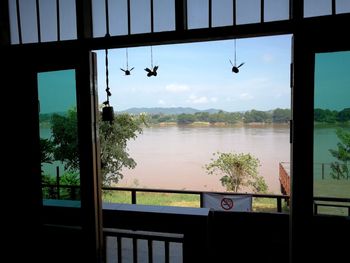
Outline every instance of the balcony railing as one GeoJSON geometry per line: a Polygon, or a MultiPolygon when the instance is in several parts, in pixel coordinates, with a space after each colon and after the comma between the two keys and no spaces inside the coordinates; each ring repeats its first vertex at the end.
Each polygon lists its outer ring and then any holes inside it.
{"type": "Polygon", "coordinates": [[[268,194],[244,193],[222,192],[197,191],[193,190],[192,191],[188,190],[184,190],[162,189],[137,188],[117,187],[102,187],[103,190],[108,191],[125,191],[130,192],[131,200],[131,204],[138,204],[137,199],[138,193],[153,193],[176,194],[193,195],[199,197],[199,202],[198,207],[203,208],[205,203],[203,202],[205,194],[212,194],[212,193],[224,195],[246,195],[251,196],[255,199],[266,199],[275,200],[276,204],[276,212],[282,212],[283,210],[282,201],[284,200],[287,204],[289,200],[289,196],[283,195],[268,194]]]}
{"type": "Polygon", "coordinates": [[[161,255],[154,255],[154,251],[158,251],[158,254],[163,254],[164,263],[173,262],[176,257],[179,262],[183,262],[183,253],[182,253],[184,238],[184,234],[164,233],[141,231],[134,231],[122,229],[108,228],[104,228],[103,230],[105,245],[109,246],[106,250],[106,262],[110,262],[110,259],[117,258],[119,262],[138,262],[138,258],[147,258],[149,263],[154,262],[154,259],[161,260],[161,255]],[[126,239],[131,239],[131,244],[126,243],[126,239]],[[178,250],[173,246],[178,244],[178,250]],[[163,253],[159,253],[161,249],[163,253]],[[156,245],[156,242],[161,244],[156,245]],[[143,244],[140,242],[144,241],[143,244]]]}
{"type": "MultiPolygon", "coordinates": [[[[276,212],[283,213],[283,200],[287,205],[289,202],[289,196],[285,195],[265,194],[259,194],[224,192],[214,192],[204,191],[163,189],[136,188],[118,187],[102,187],[102,190],[116,192],[114,191],[129,192],[130,194],[130,204],[138,204],[138,194],[143,193],[170,194],[179,194],[197,196],[199,200],[197,207],[204,208],[203,198],[205,194],[212,194],[212,193],[224,195],[245,195],[252,196],[253,200],[264,199],[275,200],[276,208],[276,212]]],[[[43,195],[44,199],[62,199],[75,200],[79,199],[80,193],[80,185],[71,185],[49,184],[42,184],[43,191],[43,195]]],[[[253,202],[253,209],[254,207],[254,200],[253,202]]]]}

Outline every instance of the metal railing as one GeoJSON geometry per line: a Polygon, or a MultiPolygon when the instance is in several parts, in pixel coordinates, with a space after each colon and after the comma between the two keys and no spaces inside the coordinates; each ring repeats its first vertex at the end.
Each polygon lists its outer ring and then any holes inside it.
{"type": "Polygon", "coordinates": [[[289,196],[285,195],[266,194],[246,193],[221,192],[216,192],[189,190],[183,190],[161,189],[138,188],[118,187],[102,187],[102,190],[111,191],[125,191],[130,192],[131,198],[131,204],[137,204],[137,193],[155,193],[176,194],[195,195],[199,197],[199,207],[204,207],[204,194],[212,194],[212,193],[224,195],[246,195],[251,196],[254,198],[259,198],[276,199],[276,212],[282,212],[282,200],[288,203],[289,199],[289,196]]]}
{"type": "MultiPolygon", "coordinates": [[[[163,189],[146,189],[138,188],[116,187],[102,187],[102,190],[109,191],[115,191],[130,192],[131,204],[138,204],[137,199],[138,193],[152,193],[175,194],[194,195],[199,197],[199,207],[204,207],[204,194],[210,194],[212,193],[226,195],[248,195],[254,198],[259,198],[276,199],[276,212],[280,213],[283,212],[283,208],[282,204],[283,200],[289,205],[289,195],[258,194],[239,193],[225,192],[220,192],[198,191],[163,189]]],[[[76,200],[79,198],[80,186],[78,185],[53,185],[43,184],[42,187],[47,189],[46,198],[53,199],[61,199],[76,200]],[[61,191],[65,191],[64,195],[61,191]]],[[[347,208],[347,215],[350,216],[350,198],[322,197],[314,197],[314,213],[315,215],[319,214],[319,207],[326,207],[347,208]]]]}
{"type": "MultiPolygon", "coordinates": [[[[104,243],[106,246],[110,245],[114,245],[108,239],[112,237],[116,237],[116,248],[118,263],[123,263],[123,239],[128,238],[132,240],[132,245],[126,246],[127,248],[132,250],[132,262],[137,263],[139,257],[144,258],[140,255],[142,250],[138,248],[138,240],[144,240],[147,242],[147,246],[146,246],[148,262],[150,263],[155,262],[162,261],[159,255],[154,255],[153,252],[154,247],[153,245],[155,241],[163,242],[164,246],[164,262],[169,263],[171,257],[176,255],[171,251],[170,246],[173,243],[181,244],[181,252],[183,248],[184,236],[183,234],[163,233],[143,231],[135,231],[122,229],[108,228],[103,228],[104,243]]],[[[113,258],[113,255],[108,254],[113,252],[111,248],[105,249],[106,253],[105,258],[105,262],[109,262],[109,258],[113,258]]],[[[130,258],[128,258],[126,254],[125,257],[126,261],[130,262],[130,258]]],[[[183,262],[183,252],[182,254],[181,262],[183,262]]],[[[177,257],[179,253],[177,250],[177,257]]],[[[159,248],[157,246],[157,251],[159,248]]]]}
{"type": "MultiPolygon", "coordinates": [[[[314,175],[315,179],[323,179],[321,180],[330,179],[340,180],[342,179],[346,180],[350,180],[350,175],[347,175],[343,177],[342,178],[340,174],[334,175],[332,175],[332,166],[331,168],[332,163],[314,163],[313,169],[314,171],[314,175]]],[[[350,164],[349,164],[345,166],[347,166],[348,171],[350,171],[350,164]]]]}
{"type": "Polygon", "coordinates": [[[325,207],[342,208],[347,209],[347,216],[350,216],[350,198],[344,198],[326,197],[314,197],[314,214],[317,215],[322,214],[320,213],[319,212],[319,207],[325,207]]]}
{"type": "MultiPolygon", "coordinates": [[[[189,190],[158,189],[140,188],[116,187],[102,187],[102,190],[107,191],[117,191],[130,192],[131,204],[138,204],[137,199],[137,193],[152,193],[175,194],[193,195],[199,197],[199,207],[204,207],[204,194],[212,194],[212,193],[224,195],[246,195],[254,197],[252,198],[275,199],[276,201],[276,212],[283,212],[283,199],[288,205],[289,201],[289,196],[287,195],[264,194],[248,193],[219,192],[216,192],[189,190]]],[[[43,194],[43,198],[52,199],[58,199],[75,200],[79,199],[80,193],[80,185],[70,185],[48,184],[42,184],[43,194]]]]}
{"type": "Polygon", "coordinates": [[[43,196],[44,199],[61,199],[72,200],[76,200],[80,199],[80,186],[78,185],[62,185],[55,183],[57,184],[42,184],[43,196]]]}

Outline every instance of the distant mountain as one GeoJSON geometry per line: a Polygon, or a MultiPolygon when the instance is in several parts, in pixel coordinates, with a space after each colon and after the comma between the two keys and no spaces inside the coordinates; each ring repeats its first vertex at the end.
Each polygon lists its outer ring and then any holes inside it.
{"type": "Polygon", "coordinates": [[[219,112],[221,110],[216,109],[212,109],[200,110],[188,107],[156,107],[152,108],[130,108],[121,112],[126,112],[131,114],[135,114],[146,113],[153,115],[155,114],[176,115],[184,113],[187,114],[193,114],[197,112],[207,112],[211,114],[219,112]]]}

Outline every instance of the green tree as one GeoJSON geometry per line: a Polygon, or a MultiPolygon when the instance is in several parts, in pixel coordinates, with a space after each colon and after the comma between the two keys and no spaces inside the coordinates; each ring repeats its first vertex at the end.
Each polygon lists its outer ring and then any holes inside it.
{"type": "Polygon", "coordinates": [[[324,109],[316,108],[314,111],[314,121],[318,122],[331,123],[335,123],[337,119],[338,115],[338,112],[336,111],[332,111],[328,109],[324,109]]]}
{"type": "Polygon", "coordinates": [[[41,160],[41,164],[46,163],[51,164],[54,160],[53,154],[54,146],[53,142],[51,140],[47,139],[40,138],[40,146],[41,160]]]}
{"type": "Polygon", "coordinates": [[[267,112],[255,110],[253,108],[253,110],[245,112],[244,115],[244,122],[246,123],[257,122],[261,123],[266,122],[271,123],[272,119],[272,114],[267,112]]]}
{"type": "Polygon", "coordinates": [[[196,121],[196,119],[194,115],[190,114],[183,114],[185,113],[178,115],[177,118],[177,123],[180,124],[184,125],[189,124],[190,124],[196,121]]]}
{"type": "Polygon", "coordinates": [[[99,124],[101,155],[101,166],[103,178],[103,183],[108,186],[112,183],[118,183],[119,180],[123,178],[122,169],[123,167],[131,169],[135,168],[136,164],[135,160],[131,157],[127,151],[127,142],[131,139],[136,139],[138,134],[142,133],[142,126],[146,125],[145,115],[141,114],[136,117],[126,113],[116,115],[113,123],[100,121],[99,124]]]}
{"type": "Polygon", "coordinates": [[[345,122],[350,121],[350,108],[346,108],[344,109],[338,113],[337,117],[338,121],[343,122],[345,122]]]}
{"type": "Polygon", "coordinates": [[[333,157],[334,157],[339,161],[332,162],[331,165],[332,172],[331,173],[332,178],[337,179],[345,178],[349,179],[349,174],[350,152],[350,132],[348,132],[342,129],[337,129],[336,134],[339,140],[336,150],[332,149],[329,150],[333,157]]]}
{"type": "Polygon", "coordinates": [[[79,161],[78,142],[77,117],[76,108],[71,108],[73,109],[68,110],[67,115],[63,116],[57,114],[53,114],[51,121],[52,138],[52,142],[54,146],[54,150],[53,151],[55,160],[59,160],[65,164],[65,169],[71,171],[75,171],[79,170],[79,161]]]}
{"type": "Polygon", "coordinates": [[[276,108],[278,109],[273,110],[272,117],[272,121],[275,123],[288,123],[291,118],[291,113],[290,109],[286,109],[276,108]]]}
{"type": "MultiPolygon", "coordinates": [[[[136,162],[129,155],[127,151],[127,141],[136,138],[138,134],[142,132],[142,127],[146,122],[146,117],[143,113],[138,116],[133,116],[125,113],[116,115],[113,123],[102,122],[102,118],[99,118],[99,132],[101,152],[101,167],[104,185],[109,185],[112,183],[116,183],[123,177],[122,172],[123,167],[132,169],[136,166],[136,162]]],[[[53,114],[51,121],[53,152],[55,159],[61,161],[65,164],[65,168],[73,174],[79,170],[79,156],[78,147],[77,124],[77,114],[76,109],[72,109],[64,116],[53,114]]]]}
{"type": "Polygon", "coordinates": [[[225,186],[227,191],[239,192],[243,186],[250,189],[254,192],[267,192],[268,188],[263,177],[258,175],[258,168],[260,164],[259,160],[250,154],[239,153],[221,153],[219,152],[212,155],[217,156],[216,160],[213,158],[209,164],[205,165],[205,170],[206,168],[208,174],[217,174],[222,175],[220,180],[223,186],[225,186]]]}

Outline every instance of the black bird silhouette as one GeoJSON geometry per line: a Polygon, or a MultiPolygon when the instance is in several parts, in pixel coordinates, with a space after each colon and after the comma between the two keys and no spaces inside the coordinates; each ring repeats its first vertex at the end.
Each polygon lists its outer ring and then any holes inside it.
{"type": "Polygon", "coordinates": [[[157,71],[159,67],[160,66],[154,66],[152,70],[148,68],[145,69],[146,72],[148,72],[147,75],[149,77],[153,76],[157,76],[157,71]]]}
{"type": "Polygon", "coordinates": [[[232,61],[230,60],[229,60],[232,66],[232,72],[237,73],[239,72],[239,68],[245,64],[244,62],[239,65],[240,66],[233,65],[232,61]]]}
{"type": "Polygon", "coordinates": [[[130,71],[128,68],[126,69],[119,68],[125,73],[126,76],[131,75],[131,72],[134,68],[135,67],[131,68],[130,71]]]}

